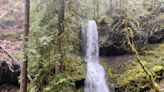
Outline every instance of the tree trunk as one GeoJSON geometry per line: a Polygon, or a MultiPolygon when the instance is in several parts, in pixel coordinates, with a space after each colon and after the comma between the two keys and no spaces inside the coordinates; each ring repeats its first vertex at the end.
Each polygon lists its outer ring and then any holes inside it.
{"type": "Polygon", "coordinates": [[[111,13],[113,9],[113,0],[110,0],[110,3],[111,13]]]}
{"type": "Polygon", "coordinates": [[[94,16],[92,17],[96,18],[96,5],[95,7],[96,3],[96,0],[93,0],[94,8],[94,16]]]}
{"type": "Polygon", "coordinates": [[[65,0],[59,0],[58,11],[58,21],[59,33],[59,37],[64,31],[64,17],[65,13],[64,15],[65,7],[65,0]]]}
{"type": "Polygon", "coordinates": [[[113,13],[113,0],[110,0],[109,12],[111,16],[113,13]]]}
{"type": "Polygon", "coordinates": [[[155,7],[155,0],[152,0],[151,4],[152,2],[152,9],[156,8],[155,7]]]}
{"type": "Polygon", "coordinates": [[[120,2],[119,4],[120,0],[115,0],[115,2],[116,6],[114,7],[119,8],[120,8],[120,2]]]}
{"type": "Polygon", "coordinates": [[[29,27],[29,22],[30,8],[30,0],[25,0],[25,11],[24,26],[24,45],[23,49],[24,53],[24,59],[21,66],[21,81],[20,88],[20,92],[27,92],[27,73],[28,59],[27,51],[26,51],[28,39],[29,27]]]}
{"type": "Polygon", "coordinates": [[[121,2],[122,4],[121,0],[119,0],[119,6],[121,10],[122,7],[121,2]]]}
{"type": "Polygon", "coordinates": [[[59,60],[60,61],[56,63],[56,70],[55,68],[57,74],[59,72],[59,68],[61,72],[62,70],[63,72],[63,61],[62,63],[63,59],[63,55],[62,51],[63,53],[62,48],[62,35],[64,31],[64,19],[65,13],[64,15],[65,9],[65,0],[59,0],[58,9],[58,27],[59,31],[58,38],[58,47],[60,56],[59,60]],[[60,65],[60,68],[59,67],[60,65]]]}
{"type": "Polygon", "coordinates": [[[122,9],[126,9],[125,8],[126,5],[125,0],[122,0],[122,9]]]}
{"type": "Polygon", "coordinates": [[[96,6],[97,16],[98,19],[100,17],[99,12],[99,7],[100,9],[99,4],[100,3],[99,0],[97,0],[96,2],[96,6]]]}

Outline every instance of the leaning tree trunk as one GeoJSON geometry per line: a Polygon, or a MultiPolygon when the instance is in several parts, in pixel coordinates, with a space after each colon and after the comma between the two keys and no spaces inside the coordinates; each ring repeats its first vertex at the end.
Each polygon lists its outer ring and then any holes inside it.
{"type": "Polygon", "coordinates": [[[134,34],[131,28],[129,26],[128,28],[128,23],[130,19],[129,15],[128,14],[127,12],[126,15],[125,26],[125,30],[127,41],[129,43],[127,43],[132,51],[132,53],[133,51],[136,56],[136,60],[139,64],[143,70],[147,75],[148,76],[151,83],[156,92],[160,92],[161,90],[160,86],[158,85],[153,76],[151,73],[152,72],[149,72],[145,66],[144,66],[142,62],[143,62],[143,61],[140,56],[134,45],[133,40],[134,34]]]}
{"type": "Polygon", "coordinates": [[[25,11],[24,26],[24,45],[23,49],[24,53],[24,59],[21,66],[21,81],[20,88],[20,92],[27,92],[27,73],[28,59],[27,51],[26,51],[28,39],[29,27],[29,22],[30,8],[30,0],[25,0],[25,11]]]}

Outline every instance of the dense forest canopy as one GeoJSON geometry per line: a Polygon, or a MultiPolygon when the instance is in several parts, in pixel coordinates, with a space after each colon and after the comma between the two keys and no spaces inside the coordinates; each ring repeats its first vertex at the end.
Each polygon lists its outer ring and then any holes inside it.
{"type": "MultiPolygon", "coordinates": [[[[85,82],[87,74],[87,65],[83,56],[82,50],[83,48],[81,36],[82,34],[81,30],[87,25],[88,20],[96,20],[99,37],[98,41],[99,45],[100,62],[103,66],[105,68],[107,84],[111,92],[149,92],[162,91],[163,87],[164,57],[164,44],[163,46],[164,38],[164,0],[30,0],[30,11],[29,15],[25,9],[28,9],[27,5],[23,0],[1,0],[0,3],[1,6],[0,11],[0,45],[5,48],[0,48],[0,51],[5,49],[12,54],[8,54],[9,58],[16,57],[18,63],[22,63],[25,56],[27,56],[28,66],[28,92],[84,92],[85,82]],[[12,46],[21,45],[18,49],[7,48],[4,44],[5,40],[9,41],[8,45],[13,42],[12,46]],[[26,31],[28,28],[26,24],[28,19],[24,18],[24,13],[30,16],[29,19],[29,29],[28,36],[26,31]]],[[[10,76],[9,79],[11,79],[10,83],[19,87],[18,78],[14,78],[20,75],[20,67],[12,69],[15,71],[18,70],[13,78],[8,71],[5,76],[10,76]]],[[[1,78],[1,72],[0,75],[0,84],[5,84],[1,78]]],[[[9,61],[0,57],[0,61],[9,61]]],[[[15,64],[14,67],[21,66],[16,64],[15,64]]],[[[1,90],[5,86],[1,86],[0,89],[1,90]]],[[[19,80],[22,81],[22,75],[19,80]]],[[[10,67],[6,69],[10,71],[10,67]]]]}

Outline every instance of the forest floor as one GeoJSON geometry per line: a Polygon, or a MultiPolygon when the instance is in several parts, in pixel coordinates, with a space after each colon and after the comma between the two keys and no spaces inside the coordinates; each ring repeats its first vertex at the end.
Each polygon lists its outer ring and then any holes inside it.
{"type": "Polygon", "coordinates": [[[23,0],[16,1],[10,0],[1,0],[0,5],[0,45],[2,46],[9,52],[13,55],[16,56],[17,53],[22,51],[22,43],[23,33],[22,35],[24,13],[23,10],[24,9],[23,6],[23,0]]]}
{"type": "MultiPolygon", "coordinates": [[[[19,57],[20,53],[22,53],[22,43],[23,45],[22,38],[23,34],[22,33],[23,17],[23,8],[22,0],[21,1],[5,0],[1,0],[0,5],[0,46],[2,46],[4,48],[15,57],[19,57]]],[[[4,85],[0,85],[0,92],[17,92],[18,87],[14,85],[8,84],[2,84],[4,85]]],[[[0,54],[0,60],[7,61],[2,54],[1,56],[0,54]]]]}
{"type": "Polygon", "coordinates": [[[0,33],[2,33],[0,36],[0,45],[2,46],[11,53],[17,52],[18,51],[22,51],[22,39],[21,41],[20,37],[17,37],[18,33],[20,34],[22,32],[19,33],[19,31],[7,31],[3,30],[5,31],[0,33]]]}

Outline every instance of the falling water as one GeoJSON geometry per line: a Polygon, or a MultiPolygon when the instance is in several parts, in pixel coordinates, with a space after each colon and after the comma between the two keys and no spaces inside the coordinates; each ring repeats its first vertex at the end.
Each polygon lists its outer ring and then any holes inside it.
{"type": "Polygon", "coordinates": [[[105,72],[103,67],[99,63],[99,51],[98,38],[98,34],[96,22],[94,20],[90,20],[90,22],[89,20],[86,27],[82,29],[81,34],[82,38],[83,54],[84,59],[87,65],[87,72],[86,76],[85,85],[84,91],[87,92],[110,92],[106,83],[105,72]]]}

